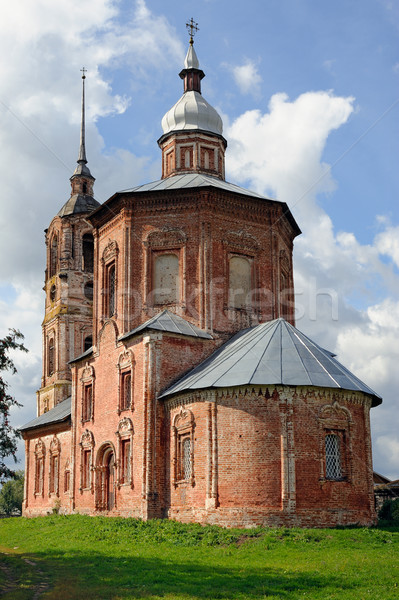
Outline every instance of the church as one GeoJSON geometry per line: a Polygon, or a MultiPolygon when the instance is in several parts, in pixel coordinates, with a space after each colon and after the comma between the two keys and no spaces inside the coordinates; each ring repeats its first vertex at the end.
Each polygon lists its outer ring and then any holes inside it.
{"type": "Polygon", "coordinates": [[[94,198],[94,180],[87,163],[85,137],[85,75],[83,70],[81,139],[77,166],[71,178],[71,195],[46,229],[45,313],[42,326],[43,362],[41,386],[37,394],[37,417],[20,429],[25,441],[26,469],[23,514],[28,517],[57,512],[144,518],[163,518],[236,527],[369,525],[375,522],[370,424],[370,410],[383,400],[339,362],[334,355],[296,329],[292,244],[301,231],[287,205],[225,181],[225,154],[227,146],[220,115],[201,95],[203,73],[193,43],[194,26],[192,20],[190,43],[181,73],[184,94],[162,119],[162,134],[157,142],[163,155],[160,180],[118,192],[101,205],[94,198]]]}

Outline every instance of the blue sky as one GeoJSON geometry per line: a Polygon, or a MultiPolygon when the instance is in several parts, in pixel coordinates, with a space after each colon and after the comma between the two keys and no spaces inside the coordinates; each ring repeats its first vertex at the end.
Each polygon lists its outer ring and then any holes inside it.
{"type": "Polygon", "coordinates": [[[89,166],[96,179],[95,196],[101,202],[116,191],[161,177],[160,152],[156,142],[161,134],[160,119],[182,94],[180,72],[189,39],[184,25],[192,16],[199,26],[194,45],[205,74],[202,94],[222,114],[227,141],[226,179],[288,203],[303,232],[294,249],[298,313],[297,327],[338,354],[338,359],[385,398],[383,406],[372,411],[373,448],[376,471],[399,478],[399,346],[399,213],[398,209],[399,105],[399,3],[388,0],[337,0],[333,3],[316,0],[246,0],[161,1],[71,0],[21,0],[4,8],[0,25],[0,49],[7,58],[0,66],[0,170],[2,182],[0,205],[0,335],[12,326],[24,332],[30,355],[16,357],[20,373],[11,380],[12,389],[24,406],[12,415],[16,426],[36,416],[35,390],[40,386],[41,360],[41,322],[43,315],[44,230],[70,195],[69,178],[75,167],[78,151],[82,65],[87,68],[87,150],[89,166]]]}

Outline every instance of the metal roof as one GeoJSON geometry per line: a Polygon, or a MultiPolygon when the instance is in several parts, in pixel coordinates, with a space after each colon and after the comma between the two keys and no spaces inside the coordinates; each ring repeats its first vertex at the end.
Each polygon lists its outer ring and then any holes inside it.
{"type": "Polygon", "coordinates": [[[65,421],[71,416],[71,396],[58,404],[53,408],[19,428],[20,431],[24,431],[58,423],[65,421]]]}
{"type": "Polygon", "coordinates": [[[100,203],[91,196],[88,195],[74,194],[69,199],[63,206],[56,215],[62,217],[74,214],[83,213],[87,213],[91,212],[100,206],[100,203]]]}
{"type": "Polygon", "coordinates": [[[68,362],[68,364],[73,364],[73,363],[78,361],[93,354],[94,349],[92,345],[91,347],[81,354],[68,362]]]}
{"type": "Polygon", "coordinates": [[[119,340],[123,340],[143,331],[148,329],[162,331],[200,338],[207,339],[212,339],[211,335],[185,320],[181,317],[166,309],[164,310],[136,328],[120,337],[119,340]]]}
{"type": "Polygon", "coordinates": [[[189,188],[208,187],[215,187],[227,191],[267,200],[267,198],[256,193],[231,183],[225,181],[213,176],[201,174],[189,173],[180,175],[176,175],[129,189],[120,191],[119,193],[135,192],[136,193],[152,191],[158,191],[189,188]]]}
{"type": "Polygon", "coordinates": [[[382,400],[378,395],[336,360],[331,352],[325,350],[283,319],[279,318],[239,332],[202,363],[165,391],[160,397],[162,398],[185,391],[210,388],[229,387],[251,384],[256,385],[282,385],[323,387],[357,391],[361,391],[373,397],[373,406],[380,404],[382,400]]]}

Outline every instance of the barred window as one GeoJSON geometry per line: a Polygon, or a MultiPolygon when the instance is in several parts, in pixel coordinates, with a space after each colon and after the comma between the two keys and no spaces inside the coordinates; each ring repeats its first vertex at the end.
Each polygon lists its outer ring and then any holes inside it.
{"type": "Polygon", "coordinates": [[[130,409],[132,404],[131,391],[131,381],[132,383],[131,375],[131,371],[121,373],[121,378],[120,401],[120,410],[126,410],[130,409]]]}
{"type": "Polygon", "coordinates": [[[178,460],[179,461],[178,468],[178,475],[180,480],[186,480],[190,478],[192,473],[192,461],[191,452],[192,448],[191,443],[191,435],[185,435],[183,436],[179,436],[178,445],[179,445],[178,460]]]}
{"type": "Polygon", "coordinates": [[[326,478],[334,480],[342,479],[343,475],[342,473],[341,456],[340,439],[339,435],[330,433],[325,436],[325,447],[326,469],[326,478]]]}
{"type": "Polygon", "coordinates": [[[107,270],[107,301],[108,299],[107,306],[107,316],[111,317],[115,315],[116,301],[116,276],[115,263],[112,263],[107,270]]]}
{"type": "Polygon", "coordinates": [[[66,493],[70,491],[70,470],[66,469],[64,475],[64,492],[66,493]]]}

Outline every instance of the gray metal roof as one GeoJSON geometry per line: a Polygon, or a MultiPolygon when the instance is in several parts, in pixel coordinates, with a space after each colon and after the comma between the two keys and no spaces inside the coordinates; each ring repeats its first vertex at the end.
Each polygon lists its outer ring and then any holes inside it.
{"type": "Polygon", "coordinates": [[[176,175],[139,186],[119,192],[120,193],[134,192],[139,193],[139,192],[158,191],[178,189],[204,187],[215,187],[227,191],[242,194],[253,197],[267,199],[265,197],[236,185],[225,181],[213,176],[193,173],[188,173],[181,175],[176,175]]]}
{"type": "Polygon", "coordinates": [[[87,213],[91,212],[100,206],[100,203],[91,196],[88,195],[74,194],[69,199],[63,206],[56,215],[62,217],[74,214],[83,213],[87,213]]]}
{"type": "Polygon", "coordinates": [[[19,428],[20,431],[24,431],[58,423],[65,421],[71,416],[71,396],[58,404],[53,408],[19,428]]]}
{"type": "Polygon", "coordinates": [[[143,331],[148,329],[162,331],[206,339],[212,339],[211,335],[185,320],[181,317],[166,309],[164,310],[136,328],[120,337],[119,340],[123,340],[143,331]]]}
{"type": "Polygon", "coordinates": [[[256,385],[282,385],[323,387],[359,391],[373,396],[373,406],[380,404],[382,400],[378,395],[336,360],[331,352],[325,350],[283,319],[279,318],[239,332],[202,363],[165,391],[160,397],[165,397],[181,392],[199,389],[228,387],[251,384],[256,385]]]}

